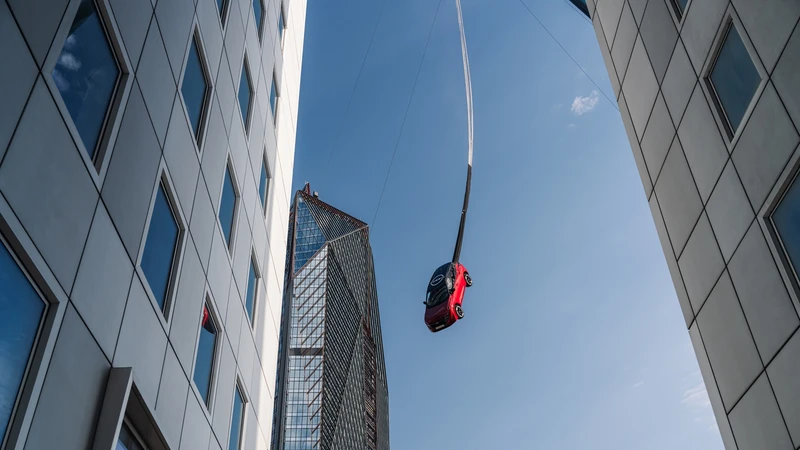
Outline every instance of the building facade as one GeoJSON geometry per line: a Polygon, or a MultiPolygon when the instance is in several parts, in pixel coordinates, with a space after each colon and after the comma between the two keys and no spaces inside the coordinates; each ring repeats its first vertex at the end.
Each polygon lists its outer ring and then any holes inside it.
{"type": "Polygon", "coordinates": [[[1,0],[0,5],[0,289],[0,449],[167,449],[178,450],[267,449],[270,442],[284,267],[306,7],[306,0],[1,0]]]}
{"type": "Polygon", "coordinates": [[[285,279],[285,288],[279,350],[272,450],[389,450],[388,392],[375,278],[368,225],[319,200],[307,187],[297,192],[290,216],[285,279]]]}
{"type": "Polygon", "coordinates": [[[800,344],[798,311],[800,258],[800,185],[795,182],[798,167],[800,135],[800,1],[774,0],[588,0],[588,6],[645,191],[726,450],[791,450],[800,447],[800,344]]]}

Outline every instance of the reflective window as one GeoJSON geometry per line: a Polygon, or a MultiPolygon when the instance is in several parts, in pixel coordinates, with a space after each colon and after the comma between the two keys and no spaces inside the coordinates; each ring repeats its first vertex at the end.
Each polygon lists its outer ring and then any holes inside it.
{"type": "Polygon", "coordinates": [[[235,391],[234,397],[230,435],[228,450],[238,450],[239,448],[243,425],[243,408],[244,404],[243,397],[237,384],[235,391]]]}
{"type": "Polygon", "coordinates": [[[282,45],[285,29],[285,23],[282,5],[279,9],[279,20],[278,27],[279,37],[279,41],[282,45]]]}
{"type": "Polygon", "coordinates": [[[258,279],[255,264],[251,259],[251,264],[248,281],[246,297],[245,304],[247,313],[251,324],[253,323],[254,309],[256,297],[258,279]]]}
{"type": "Polygon", "coordinates": [[[115,450],[145,450],[143,446],[133,432],[126,423],[123,423],[120,433],[116,448],[115,450]]]}
{"type": "Polygon", "coordinates": [[[259,194],[261,202],[262,207],[266,213],[267,200],[268,198],[269,180],[269,176],[266,163],[265,161],[262,161],[262,165],[260,177],[259,188],[259,194]]]}
{"type": "Polygon", "coordinates": [[[710,76],[713,89],[724,112],[730,127],[729,133],[733,134],[739,126],[746,112],[761,81],[761,77],[753,62],[735,25],[731,25],[718,56],[710,76]]]}
{"type": "Polygon", "coordinates": [[[0,244],[0,442],[2,442],[10,424],[11,415],[24,378],[45,308],[45,304],[14,259],[1,242],[0,244]]]}
{"type": "Polygon", "coordinates": [[[176,248],[178,244],[180,229],[162,182],[157,192],[148,229],[145,246],[140,265],[156,301],[161,309],[164,309],[171,280],[176,248]]]}
{"type": "Polygon", "coordinates": [[[796,273],[800,276],[800,184],[795,180],[776,209],[772,216],[772,221],[779,236],[787,257],[794,268],[796,273]]]}
{"type": "Polygon", "coordinates": [[[94,158],[106,119],[107,114],[120,75],[120,71],[95,4],[92,0],[82,0],[53,72],[52,76],[79,134],[90,157],[94,158]]]}
{"type": "Polygon", "coordinates": [[[204,305],[203,310],[194,371],[193,378],[195,384],[206,405],[209,406],[209,403],[216,350],[216,341],[218,329],[214,319],[210,312],[208,305],[204,305]]]}
{"type": "Polygon", "coordinates": [[[247,60],[245,59],[242,70],[239,88],[238,98],[240,105],[242,119],[246,130],[249,131],[249,121],[251,97],[251,85],[250,76],[247,69],[247,60]]]}
{"type": "Polygon", "coordinates": [[[263,5],[262,0],[253,0],[253,8],[256,28],[258,35],[260,41],[262,36],[263,22],[263,5]]]}
{"type": "Polygon", "coordinates": [[[201,124],[206,105],[208,89],[208,84],[196,40],[193,39],[188,58],[181,87],[181,91],[195,138],[199,140],[201,128],[201,124]]]}
{"type": "Polygon", "coordinates": [[[237,196],[232,176],[230,172],[230,167],[226,167],[225,178],[223,184],[223,190],[219,210],[219,219],[223,234],[230,250],[232,243],[233,232],[234,226],[234,219],[236,206],[237,196]]]}
{"type": "Polygon", "coordinates": [[[270,106],[273,117],[274,122],[276,118],[276,112],[278,96],[277,88],[274,75],[273,74],[273,78],[271,86],[270,97],[270,106]]]}

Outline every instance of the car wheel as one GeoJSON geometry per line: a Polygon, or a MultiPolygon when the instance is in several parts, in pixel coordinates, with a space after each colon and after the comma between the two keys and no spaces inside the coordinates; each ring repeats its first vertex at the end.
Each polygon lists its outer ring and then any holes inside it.
{"type": "Polygon", "coordinates": [[[473,283],[473,282],[468,272],[464,272],[464,277],[466,284],[467,287],[471,287],[473,283]]]}
{"type": "Polygon", "coordinates": [[[458,318],[461,319],[464,317],[464,313],[462,308],[461,305],[455,305],[454,310],[455,308],[455,312],[458,318]]]}

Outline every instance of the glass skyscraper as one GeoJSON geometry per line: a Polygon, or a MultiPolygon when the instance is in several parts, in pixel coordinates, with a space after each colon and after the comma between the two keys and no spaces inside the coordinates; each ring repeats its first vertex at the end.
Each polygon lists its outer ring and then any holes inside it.
{"type": "Polygon", "coordinates": [[[279,349],[272,446],[273,450],[363,449],[374,450],[389,450],[388,395],[373,262],[367,224],[319,200],[306,185],[305,189],[297,192],[290,217],[285,284],[279,349]]]}

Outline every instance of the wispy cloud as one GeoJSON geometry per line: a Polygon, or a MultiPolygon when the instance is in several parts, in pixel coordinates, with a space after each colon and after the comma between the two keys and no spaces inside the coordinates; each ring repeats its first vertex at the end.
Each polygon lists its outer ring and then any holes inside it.
{"type": "Polygon", "coordinates": [[[569,123],[571,124],[568,124],[568,128],[575,128],[576,126],[577,125],[573,123],[569,123]]]}
{"type": "Polygon", "coordinates": [[[63,52],[60,56],[57,65],[72,71],[76,71],[81,68],[81,63],[72,53],[68,52],[63,52]]]}
{"type": "Polygon", "coordinates": [[[699,384],[683,392],[681,403],[691,408],[706,408],[710,406],[710,402],[708,396],[704,383],[701,381],[699,384]]]}
{"type": "Polygon", "coordinates": [[[633,385],[633,388],[638,388],[644,385],[645,384],[644,381],[640,381],[633,385]]]}
{"type": "Polygon", "coordinates": [[[571,110],[575,115],[579,116],[587,113],[592,111],[596,107],[599,102],[599,93],[597,90],[593,90],[589,96],[577,96],[575,97],[571,106],[571,110]]]}

